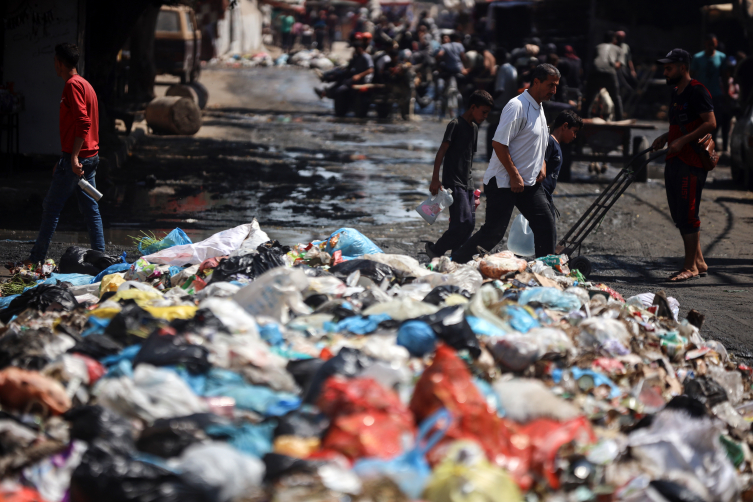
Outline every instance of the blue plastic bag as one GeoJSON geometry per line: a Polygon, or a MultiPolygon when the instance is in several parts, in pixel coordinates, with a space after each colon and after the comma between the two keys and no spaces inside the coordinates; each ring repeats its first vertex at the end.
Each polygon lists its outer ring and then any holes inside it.
{"type": "Polygon", "coordinates": [[[142,255],[149,255],[168,248],[179,245],[192,244],[191,239],[187,236],[183,230],[179,228],[176,228],[158,242],[142,248],[142,244],[139,244],[138,248],[142,255]]]}
{"type": "Polygon", "coordinates": [[[533,328],[540,327],[540,323],[523,307],[519,305],[508,305],[506,308],[506,312],[509,317],[508,322],[512,328],[522,333],[526,333],[533,328]]]}
{"type": "Polygon", "coordinates": [[[73,286],[78,286],[90,284],[92,279],[92,275],[75,273],[67,274],[52,273],[49,278],[37,281],[36,285],[25,288],[24,291],[33,288],[40,284],[44,284],[53,285],[57,284],[57,281],[70,283],[73,286]]]}
{"type": "Polygon", "coordinates": [[[426,454],[441,440],[452,423],[452,415],[448,410],[443,408],[434,413],[421,424],[414,448],[390,460],[385,460],[378,458],[369,458],[358,460],[353,467],[353,471],[360,477],[367,478],[385,476],[393,480],[410,499],[419,499],[431,475],[431,469],[426,459],[426,454]],[[438,428],[427,441],[426,437],[436,424],[438,428]]]}
{"type": "Polygon", "coordinates": [[[328,332],[340,332],[347,331],[354,334],[362,335],[374,332],[380,323],[392,319],[388,314],[377,314],[368,316],[353,316],[345,318],[336,323],[332,322],[324,322],[324,329],[328,332]]]}
{"type": "Polygon", "coordinates": [[[131,264],[127,263],[117,263],[108,267],[98,274],[98,275],[91,279],[91,284],[101,282],[102,278],[113,273],[124,272],[131,268],[131,264]]]}
{"type": "Polygon", "coordinates": [[[268,421],[258,424],[245,423],[239,426],[231,424],[213,424],[208,426],[205,430],[206,434],[213,438],[226,440],[232,446],[243,453],[255,456],[259,458],[272,451],[273,447],[273,434],[277,424],[275,421],[268,421]]]}
{"type": "Polygon", "coordinates": [[[476,335],[493,336],[502,336],[506,333],[503,330],[484,319],[473,316],[466,316],[466,319],[471,328],[476,335]]]}
{"type": "Polygon", "coordinates": [[[426,322],[415,320],[404,322],[399,328],[397,338],[397,345],[405,347],[412,356],[417,357],[422,357],[431,352],[433,352],[436,346],[436,336],[434,330],[426,322]]]}
{"type": "Polygon", "coordinates": [[[332,254],[336,251],[341,251],[344,260],[351,259],[360,257],[367,254],[376,254],[384,252],[369,239],[357,230],[352,228],[341,228],[333,233],[327,241],[326,252],[332,254]]]}
{"type": "Polygon", "coordinates": [[[240,374],[227,370],[213,368],[207,374],[206,386],[203,395],[208,397],[223,396],[234,398],[238,409],[250,410],[265,416],[281,416],[299,407],[302,400],[294,394],[287,392],[276,392],[267,387],[248,384],[240,374]]]}
{"type": "Polygon", "coordinates": [[[532,302],[536,302],[544,305],[550,309],[566,312],[579,309],[582,305],[580,299],[574,295],[561,291],[555,288],[547,287],[536,287],[526,289],[519,294],[518,303],[524,305],[532,302]]]}
{"type": "Polygon", "coordinates": [[[13,300],[20,295],[16,294],[17,295],[13,295],[2,297],[0,297],[0,309],[4,309],[8,307],[13,300]]]}
{"type": "MultiPolygon", "coordinates": [[[[570,370],[572,375],[575,380],[579,380],[580,378],[585,376],[591,378],[595,387],[606,385],[610,388],[610,399],[614,399],[620,397],[622,394],[622,390],[610,379],[602,374],[590,369],[581,369],[574,365],[570,370]]],[[[553,381],[557,383],[561,382],[563,369],[558,368],[554,368],[551,373],[553,381]]]]}

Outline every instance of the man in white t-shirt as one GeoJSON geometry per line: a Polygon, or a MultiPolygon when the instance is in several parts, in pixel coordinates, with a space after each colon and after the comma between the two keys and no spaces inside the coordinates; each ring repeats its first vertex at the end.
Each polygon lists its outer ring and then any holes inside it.
{"type": "Polygon", "coordinates": [[[556,92],[560,77],[559,71],[551,64],[541,64],[534,69],[530,88],[517,97],[510,100],[505,107],[492,142],[494,152],[483,179],[487,199],[485,224],[452,256],[454,261],[464,263],[470,260],[479,247],[490,252],[503,238],[514,208],[518,209],[528,221],[534,234],[536,257],[553,254],[555,247],[555,224],[544,189],[540,183],[546,177],[545,154],[549,138],[549,132],[541,103],[550,99],[556,92]]]}

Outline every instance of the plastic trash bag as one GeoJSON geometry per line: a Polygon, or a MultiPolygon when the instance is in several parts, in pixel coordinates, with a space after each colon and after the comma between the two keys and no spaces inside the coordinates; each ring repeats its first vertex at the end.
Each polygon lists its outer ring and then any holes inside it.
{"type": "Polygon", "coordinates": [[[485,256],[479,261],[479,270],[486,278],[499,279],[510,273],[524,272],[526,270],[527,262],[516,257],[514,253],[508,250],[494,254],[485,256]]]}
{"type": "MultiPolygon", "coordinates": [[[[306,372],[306,382],[298,382],[308,384],[301,386],[305,388],[303,402],[306,404],[313,404],[318,401],[323,385],[331,376],[338,375],[342,375],[348,377],[354,377],[359,375],[364,369],[373,364],[373,359],[355,348],[345,347],[339,351],[337,355],[324,362],[319,364],[318,360],[308,361],[304,364],[314,367],[318,366],[313,376],[309,377],[310,372],[306,372]]],[[[287,368],[291,369],[290,364],[287,368]]]]}
{"type": "Polygon", "coordinates": [[[67,394],[65,389],[58,381],[34,371],[29,371],[14,367],[9,367],[0,371],[0,403],[4,407],[19,411],[28,412],[35,410],[44,414],[50,413],[54,415],[61,415],[71,407],[71,400],[67,394]]]}
{"type": "Polygon", "coordinates": [[[480,288],[483,282],[483,278],[480,272],[471,264],[457,266],[456,270],[451,273],[435,273],[416,279],[416,282],[420,282],[429,284],[434,288],[440,286],[457,286],[473,294],[480,288]]]}
{"type": "Polygon", "coordinates": [[[534,236],[527,219],[520,213],[512,223],[509,234],[507,244],[508,249],[517,255],[522,256],[535,256],[535,251],[534,236]]]}
{"type": "Polygon", "coordinates": [[[135,304],[126,304],[111,320],[105,329],[105,334],[117,343],[126,346],[142,343],[154,330],[162,324],[153,316],[148,312],[135,304]]]}
{"type": "Polygon", "coordinates": [[[123,345],[117,342],[108,336],[103,334],[91,334],[78,341],[74,347],[68,350],[70,352],[85,355],[97,360],[101,359],[107,356],[118,354],[123,349],[123,345]]]}
{"type": "Polygon", "coordinates": [[[683,383],[685,392],[688,396],[698,400],[702,403],[707,405],[709,409],[728,400],[728,396],[725,388],[715,380],[707,376],[703,375],[690,379],[686,379],[683,383]]]}
{"type": "Polygon", "coordinates": [[[398,277],[402,279],[412,277],[417,278],[432,274],[432,272],[419,263],[419,261],[409,256],[404,255],[380,253],[381,254],[368,254],[363,256],[363,259],[374,261],[390,266],[398,277]]]}
{"type": "Polygon", "coordinates": [[[432,473],[425,456],[442,439],[452,420],[450,413],[446,409],[441,409],[424,421],[419,428],[414,447],[410,450],[394,458],[387,460],[376,458],[366,458],[358,460],[353,467],[353,471],[360,477],[364,479],[383,477],[387,477],[395,481],[403,493],[412,499],[419,499],[432,473]],[[429,433],[434,431],[429,438],[429,433]]]}
{"type": "Polygon", "coordinates": [[[401,401],[395,392],[387,389],[371,378],[354,378],[348,379],[341,376],[333,376],[326,381],[318,400],[318,406],[322,413],[332,419],[341,415],[348,415],[366,412],[377,411],[386,413],[407,423],[411,423],[413,419],[412,415],[401,401]]]}
{"type": "Polygon", "coordinates": [[[230,257],[239,256],[255,252],[258,246],[270,240],[268,236],[261,228],[256,218],[253,218],[250,224],[250,230],[247,236],[240,246],[229,255],[230,257]]]}
{"type": "Polygon", "coordinates": [[[490,407],[487,401],[474,382],[466,365],[449,346],[439,344],[432,364],[423,372],[416,385],[410,401],[410,409],[418,421],[424,420],[441,408],[447,408],[454,418],[453,423],[447,431],[445,439],[429,453],[429,461],[434,463],[442,458],[441,449],[443,445],[458,439],[470,439],[482,445],[489,459],[496,461],[499,457],[506,459],[509,470],[520,486],[529,486],[532,481],[528,476],[528,456],[527,445],[512,441],[515,432],[511,425],[499,417],[495,408],[490,407]],[[440,450],[436,458],[433,453],[440,450]]]}
{"type": "MultiPolygon", "coordinates": [[[[80,462],[87,447],[86,443],[74,440],[64,451],[50,456],[23,470],[23,477],[25,481],[33,485],[47,502],[62,502],[66,497],[70,484],[71,475],[80,462]]],[[[1,494],[0,500],[6,500],[1,494]]]]}
{"type": "Polygon", "coordinates": [[[528,288],[522,291],[518,298],[518,303],[524,305],[531,303],[539,303],[550,309],[568,312],[581,308],[581,301],[577,296],[549,287],[537,287],[535,288],[528,288]]]}
{"type": "Polygon", "coordinates": [[[86,452],[71,478],[70,497],[71,502],[91,501],[138,502],[208,502],[209,498],[203,493],[200,486],[186,483],[173,471],[148,461],[135,459],[130,451],[123,451],[104,441],[95,441],[86,452]]]}
{"type": "Polygon", "coordinates": [[[75,342],[70,336],[63,334],[57,334],[45,329],[38,330],[34,329],[21,329],[11,326],[0,338],[0,369],[10,366],[28,370],[41,370],[50,362],[74,346],[75,342]]]}
{"type": "Polygon", "coordinates": [[[457,441],[450,446],[444,459],[435,469],[430,478],[422,497],[429,502],[494,502],[498,501],[513,502],[520,502],[524,500],[516,483],[504,470],[490,463],[486,458],[483,450],[477,443],[470,441],[457,441]]]}
{"type": "Polygon", "coordinates": [[[493,388],[505,412],[505,417],[520,423],[526,423],[539,418],[551,418],[561,421],[565,421],[573,419],[580,415],[580,411],[569,402],[557,396],[545,385],[539,379],[523,378],[514,378],[516,379],[494,382],[493,388]]]}
{"type": "Polygon", "coordinates": [[[175,334],[174,330],[167,328],[154,331],[142,344],[141,348],[133,361],[134,368],[143,363],[150,364],[154,366],[164,366],[183,365],[190,373],[205,373],[211,366],[208,356],[210,351],[205,347],[198,345],[190,344],[183,336],[175,334]]]}
{"type": "Polygon", "coordinates": [[[353,273],[358,271],[362,277],[367,277],[372,280],[378,285],[385,279],[389,282],[395,279],[395,273],[391,267],[382,263],[364,259],[353,259],[336,265],[330,268],[330,272],[334,274],[341,279],[345,279],[353,273]]]}
{"type": "Polygon", "coordinates": [[[739,500],[741,488],[733,466],[729,460],[719,438],[722,432],[712,418],[693,418],[684,411],[665,409],[656,414],[650,426],[633,431],[627,438],[632,457],[637,459],[646,471],[658,478],[670,476],[674,479],[682,479],[684,485],[700,495],[705,500],[717,500],[723,502],[739,500]]]}
{"type": "Polygon", "coordinates": [[[79,305],[74,296],[68,289],[59,286],[42,284],[33,288],[27,290],[15,298],[11,302],[6,309],[0,311],[0,322],[7,323],[14,316],[19,314],[27,309],[34,309],[42,312],[62,310],[71,311],[79,305]]]}
{"type": "Polygon", "coordinates": [[[211,413],[198,413],[194,415],[165,418],[156,420],[153,424],[147,427],[140,433],[136,446],[140,451],[164,458],[179,456],[188,446],[206,439],[205,429],[214,424],[225,425],[229,424],[229,420],[211,413]]]}
{"type": "Polygon", "coordinates": [[[406,348],[412,357],[422,357],[435,350],[437,338],[432,327],[424,321],[416,320],[412,320],[404,323],[399,327],[397,338],[397,344],[406,348]]]}
{"type": "Polygon", "coordinates": [[[283,324],[287,324],[290,319],[289,312],[292,311],[301,315],[311,313],[311,309],[304,303],[301,293],[308,287],[309,279],[301,270],[297,269],[278,267],[262,274],[256,281],[242,288],[233,296],[234,300],[250,314],[256,316],[268,316],[283,324]]]}
{"type": "Polygon", "coordinates": [[[117,292],[120,285],[126,282],[123,273],[115,273],[106,276],[101,280],[99,295],[100,299],[103,297],[105,293],[112,292],[117,292]]]}
{"type": "Polygon", "coordinates": [[[100,272],[95,277],[90,280],[90,284],[94,284],[102,281],[103,278],[108,275],[121,272],[126,272],[131,268],[131,264],[123,262],[125,263],[117,263],[110,266],[106,268],[100,272]]]}
{"type": "Polygon", "coordinates": [[[108,255],[100,251],[71,246],[67,248],[60,260],[59,265],[59,269],[60,273],[65,274],[75,273],[96,276],[103,270],[114,264],[124,261],[121,256],[108,255]]]}
{"type": "Polygon", "coordinates": [[[230,281],[238,275],[245,276],[251,279],[255,279],[265,272],[274,268],[286,265],[285,258],[285,254],[290,251],[290,247],[281,245],[278,241],[274,241],[259,245],[255,253],[226,258],[221,261],[212,273],[210,283],[230,281]]]}
{"type": "Polygon", "coordinates": [[[246,494],[253,489],[260,486],[264,478],[265,466],[261,460],[241,453],[228,444],[219,442],[210,442],[190,446],[185,450],[175,464],[187,484],[193,484],[197,481],[214,489],[217,502],[229,502],[246,494]]]}
{"type": "Polygon", "coordinates": [[[436,195],[429,195],[416,209],[417,213],[429,224],[433,224],[441,211],[453,204],[452,190],[441,188],[436,195]]]}
{"type": "Polygon", "coordinates": [[[375,304],[363,311],[363,315],[388,314],[394,321],[402,321],[436,313],[440,309],[437,306],[427,303],[406,298],[402,298],[375,304]]]}
{"type": "Polygon", "coordinates": [[[138,247],[139,251],[142,255],[149,255],[174,246],[192,244],[191,239],[187,236],[183,230],[179,228],[175,228],[162,239],[157,242],[147,246],[144,246],[140,243],[138,247]]]}
{"type": "Polygon", "coordinates": [[[298,408],[302,400],[295,394],[288,392],[276,392],[268,387],[248,384],[240,374],[230,371],[217,368],[213,368],[206,376],[206,387],[202,395],[213,397],[229,397],[234,399],[236,408],[253,411],[265,416],[277,416],[284,415],[290,411],[298,408]]]}
{"type": "Polygon", "coordinates": [[[70,409],[63,415],[64,419],[70,423],[70,434],[71,438],[91,443],[98,439],[104,440],[118,449],[125,450],[134,449],[132,424],[126,419],[113,411],[98,405],[94,406],[81,406],[70,409]]]}
{"type": "Polygon", "coordinates": [[[207,406],[174,371],[155,367],[147,364],[141,364],[133,370],[133,377],[123,376],[116,378],[104,378],[95,385],[93,393],[102,405],[128,418],[137,418],[149,423],[159,418],[165,418],[207,411],[207,406]]]}
{"type": "Polygon", "coordinates": [[[332,233],[328,240],[324,251],[332,255],[337,251],[341,251],[343,259],[347,260],[359,257],[368,254],[382,253],[383,251],[369,239],[357,230],[352,228],[341,228],[332,233]]]}
{"type": "Polygon", "coordinates": [[[230,255],[234,251],[248,238],[253,229],[253,223],[248,223],[217,233],[199,243],[178,245],[141,257],[149,263],[177,266],[189,264],[199,264],[208,258],[230,255]]]}
{"type": "Polygon", "coordinates": [[[332,322],[326,322],[324,326],[325,330],[329,332],[348,332],[361,335],[375,332],[380,323],[391,320],[391,318],[387,313],[367,316],[352,316],[344,319],[336,323],[332,322]]]}
{"type": "Polygon", "coordinates": [[[69,289],[73,290],[74,287],[90,284],[93,279],[91,275],[78,273],[71,273],[67,274],[57,273],[52,273],[48,278],[37,282],[37,284],[45,284],[58,285],[61,283],[66,283],[70,286],[69,289]]]}
{"type": "Polygon", "coordinates": [[[380,411],[368,411],[336,416],[332,421],[329,429],[322,441],[322,449],[337,452],[352,460],[365,457],[377,457],[387,459],[392,458],[403,452],[404,437],[414,437],[414,427],[412,418],[407,420],[398,415],[393,415],[380,411]]]}
{"type": "Polygon", "coordinates": [[[458,294],[469,299],[471,298],[471,294],[467,291],[455,285],[447,285],[445,286],[439,286],[432,289],[430,293],[426,295],[423,299],[424,302],[439,306],[449,295],[458,294]]]}
{"type": "Polygon", "coordinates": [[[465,312],[463,306],[452,306],[443,308],[435,313],[416,318],[416,321],[422,321],[427,323],[434,331],[438,339],[443,341],[450,346],[457,350],[468,350],[469,354],[475,359],[479,357],[481,351],[478,339],[465,318],[465,312]]]}

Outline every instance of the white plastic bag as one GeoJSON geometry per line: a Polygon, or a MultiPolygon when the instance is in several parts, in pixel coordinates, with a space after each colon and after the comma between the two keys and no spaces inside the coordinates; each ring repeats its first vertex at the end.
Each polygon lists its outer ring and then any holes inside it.
{"type": "Polygon", "coordinates": [[[196,443],[185,449],[180,458],[174,465],[181,472],[181,476],[190,483],[200,482],[218,490],[217,498],[218,502],[227,502],[240,498],[250,490],[261,485],[265,471],[265,464],[259,459],[242,453],[226,443],[221,442],[196,443]]]}
{"type": "Polygon", "coordinates": [[[239,248],[229,254],[230,257],[239,256],[251,253],[256,253],[258,246],[270,240],[268,236],[260,227],[255,217],[250,224],[251,225],[251,229],[248,235],[239,248]]]}
{"type": "MultiPolygon", "coordinates": [[[[198,243],[174,246],[141,258],[151,263],[175,266],[182,266],[188,264],[199,264],[209,258],[229,255],[243,244],[255,230],[253,221],[218,233],[198,243]]],[[[250,244],[253,245],[256,240],[250,244]]]]}
{"type": "Polygon", "coordinates": [[[520,213],[513,222],[510,231],[507,244],[508,249],[517,255],[522,256],[534,256],[535,252],[534,237],[533,232],[530,228],[528,220],[520,213]]]}
{"type": "Polygon", "coordinates": [[[312,311],[303,301],[301,293],[309,287],[309,280],[305,273],[298,269],[279,267],[268,271],[258,277],[255,281],[239,290],[232,298],[249,313],[255,316],[263,315],[271,317],[283,324],[287,324],[290,319],[289,312],[291,310],[298,314],[308,314],[312,311]]]}
{"type": "Polygon", "coordinates": [[[435,196],[429,195],[429,197],[418,206],[416,210],[421,217],[425,219],[429,224],[433,224],[441,211],[453,204],[452,191],[442,188],[435,196]]]}

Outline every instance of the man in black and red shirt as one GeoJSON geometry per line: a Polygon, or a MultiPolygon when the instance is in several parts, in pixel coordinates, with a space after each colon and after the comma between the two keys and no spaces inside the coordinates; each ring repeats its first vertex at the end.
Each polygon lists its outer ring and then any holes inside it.
{"type": "Polygon", "coordinates": [[[708,268],[702,255],[700,244],[700,225],[699,210],[702,190],[706,180],[707,171],[702,167],[697,141],[715,130],[716,123],[712,98],[708,90],[698,81],[689,77],[690,54],[682,49],[672,49],[666,57],[657,61],[664,65],[664,75],[669,85],[674,86],[669,112],[670,127],[668,132],[656,139],[652,145],[655,150],[661,149],[669,142],[666,158],[665,175],[665,183],[669,208],[673,220],[684,240],[685,258],[682,269],[671,276],[670,281],[684,281],[707,275],[708,268]]]}

